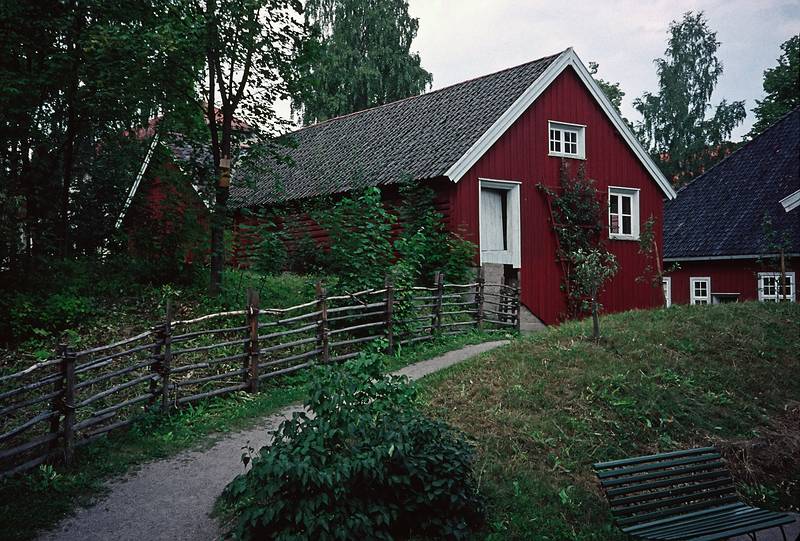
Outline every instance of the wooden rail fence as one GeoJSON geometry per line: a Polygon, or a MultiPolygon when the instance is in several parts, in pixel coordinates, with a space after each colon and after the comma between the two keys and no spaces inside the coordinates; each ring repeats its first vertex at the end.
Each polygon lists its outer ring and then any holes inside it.
{"type": "Polygon", "coordinates": [[[187,320],[175,320],[172,302],[167,304],[164,321],[135,336],[109,344],[78,351],[64,343],[58,346],[55,357],[16,372],[0,374],[0,477],[25,471],[47,462],[71,463],[76,449],[134,421],[145,411],[164,412],[207,398],[241,391],[255,393],[262,382],[308,368],[313,364],[338,362],[357,356],[365,343],[384,338],[389,353],[398,346],[428,340],[436,336],[461,333],[470,329],[519,328],[519,289],[505,284],[485,284],[481,273],[473,284],[447,284],[439,273],[433,287],[396,288],[387,278],[384,288],[332,296],[318,283],[314,300],[288,308],[261,308],[257,291],[248,291],[245,309],[211,314],[187,320]]]}

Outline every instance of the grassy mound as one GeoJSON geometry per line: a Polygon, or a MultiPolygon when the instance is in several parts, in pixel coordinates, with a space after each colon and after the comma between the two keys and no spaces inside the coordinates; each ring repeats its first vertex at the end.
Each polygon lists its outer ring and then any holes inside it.
{"type": "Polygon", "coordinates": [[[486,532],[487,539],[588,540],[623,539],[610,525],[610,518],[590,468],[592,462],[712,443],[720,446],[731,463],[741,494],[752,503],[772,508],[797,509],[800,494],[800,434],[800,305],[743,303],[711,306],[676,306],[666,310],[634,311],[603,318],[604,339],[597,343],[590,340],[590,321],[571,323],[516,342],[492,354],[432,376],[424,384],[429,409],[466,432],[476,440],[480,455],[478,467],[483,489],[490,501],[490,523],[486,532]]]}

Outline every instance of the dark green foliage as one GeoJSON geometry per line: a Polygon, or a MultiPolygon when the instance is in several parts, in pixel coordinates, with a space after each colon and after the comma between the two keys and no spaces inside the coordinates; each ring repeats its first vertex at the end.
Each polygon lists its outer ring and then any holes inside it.
{"type": "Polygon", "coordinates": [[[666,176],[676,186],[682,185],[701,173],[731,151],[731,144],[727,141],[735,127],[743,121],[746,115],[743,101],[727,102],[724,98],[717,106],[710,105],[710,99],[724,68],[716,55],[720,44],[702,12],[687,12],[680,21],[674,21],[670,24],[668,41],[665,58],[655,59],[660,88],[656,94],[647,92],[634,101],[634,106],[644,119],[637,125],[637,133],[666,176]],[[709,109],[715,110],[711,116],[706,116],[709,109]]]}
{"type": "Polygon", "coordinates": [[[403,229],[395,244],[395,248],[401,259],[405,261],[412,271],[415,281],[421,280],[425,283],[432,283],[434,273],[438,271],[443,273],[448,281],[455,283],[467,278],[470,268],[474,261],[477,248],[473,243],[464,240],[446,230],[442,220],[444,216],[435,209],[435,193],[430,187],[420,182],[409,180],[400,187],[401,201],[398,212],[403,229]]]}
{"type": "Polygon", "coordinates": [[[592,179],[586,178],[584,162],[580,164],[576,176],[571,178],[567,160],[562,160],[560,171],[560,188],[555,190],[540,184],[539,188],[543,190],[550,199],[553,211],[554,227],[559,243],[556,256],[562,263],[565,273],[563,277],[562,288],[567,298],[568,316],[575,317],[588,308],[586,302],[590,300],[589,292],[591,288],[586,279],[588,275],[584,272],[576,272],[576,254],[581,253],[585,254],[600,251],[607,254],[606,250],[601,248],[601,234],[603,230],[602,206],[595,183],[592,179]]]}
{"type": "Polygon", "coordinates": [[[602,89],[606,96],[619,113],[620,112],[623,96],[624,98],[625,93],[621,88],[619,82],[612,83],[604,80],[596,76],[599,69],[599,64],[596,62],[589,62],[588,68],[590,73],[594,78],[598,85],[602,89]]]}
{"type": "Polygon", "coordinates": [[[298,58],[300,77],[293,93],[293,106],[300,114],[304,123],[309,124],[419,94],[432,82],[432,75],[421,67],[419,54],[409,51],[418,29],[418,20],[409,16],[407,0],[383,0],[367,2],[360,0],[312,0],[306,3],[306,23],[311,32],[311,37],[298,58]]]}
{"type": "Polygon", "coordinates": [[[247,252],[246,262],[253,270],[266,274],[275,274],[284,270],[287,266],[288,258],[286,243],[287,234],[275,224],[273,214],[261,209],[254,211],[243,209],[243,220],[238,226],[240,235],[243,242],[252,243],[247,252]]]}
{"type": "Polygon", "coordinates": [[[368,352],[342,366],[321,369],[311,384],[306,406],[315,416],[299,413],[281,424],[271,445],[263,447],[255,458],[250,451],[243,455],[244,463],[252,462],[252,469],[230,483],[223,494],[223,502],[231,516],[234,537],[244,539],[341,539],[403,539],[418,535],[435,538],[466,539],[482,517],[482,505],[472,477],[473,450],[463,437],[444,423],[426,418],[416,407],[416,392],[401,378],[382,375],[380,358],[376,353],[368,352]]]}
{"type": "Polygon", "coordinates": [[[789,39],[781,45],[782,54],[778,59],[778,63],[775,67],[765,70],[764,75],[763,86],[766,97],[762,100],[757,100],[757,104],[753,111],[757,115],[750,135],[755,136],[771,125],[784,115],[800,105],[800,33],[789,39]]]}
{"type": "Polygon", "coordinates": [[[371,187],[352,197],[344,197],[327,210],[316,211],[314,218],[330,234],[330,247],[326,259],[326,271],[339,277],[339,284],[342,289],[352,292],[365,288],[381,286],[393,258],[391,239],[391,226],[396,218],[383,206],[380,189],[371,187]]]}

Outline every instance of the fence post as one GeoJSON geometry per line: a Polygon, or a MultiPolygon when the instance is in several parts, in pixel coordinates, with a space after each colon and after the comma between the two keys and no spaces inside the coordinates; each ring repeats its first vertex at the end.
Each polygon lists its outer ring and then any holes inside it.
{"type": "Polygon", "coordinates": [[[72,462],[74,451],[74,435],[75,413],[75,368],[76,356],[72,348],[67,347],[62,358],[62,369],[63,389],[61,405],[64,418],[62,431],[63,435],[64,455],[64,462],[67,466],[72,462]]]}
{"type": "Polygon", "coordinates": [[[516,277],[511,280],[511,285],[514,289],[511,293],[511,298],[512,312],[514,319],[514,323],[516,331],[519,332],[521,327],[520,308],[520,292],[519,281],[516,277]]]}
{"type": "Polygon", "coordinates": [[[258,337],[259,297],[258,291],[251,288],[247,290],[247,322],[249,334],[249,341],[246,347],[248,355],[245,362],[245,367],[247,371],[245,375],[245,379],[248,384],[248,392],[253,393],[258,392],[258,364],[260,355],[258,337]]]}
{"type": "MultiPolygon", "coordinates": [[[[59,394],[54,397],[52,404],[53,411],[63,411],[64,391],[65,386],[64,369],[64,360],[66,356],[67,346],[65,343],[58,343],[56,350],[56,357],[62,359],[60,366],[61,377],[55,382],[55,389],[59,394]]],[[[55,416],[50,421],[50,433],[58,435],[60,431],[60,416],[55,416]]],[[[51,452],[55,452],[58,448],[59,442],[58,437],[50,442],[49,448],[51,452]]]]}
{"type": "Polygon", "coordinates": [[[444,280],[443,273],[437,271],[434,278],[436,291],[435,292],[433,323],[433,332],[437,333],[441,330],[442,316],[441,317],[444,288],[444,280]]]}
{"type": "Polygon", "coordinates": [[[388,344],[387,351],[391,356],[394,352],[393,314],[394,294],[394,289],[391,277],[388,274],[385,279],[386,299],[386,332],[388,344]]]}
{"type": "Polygon", "coordinates": [[[327,304],[326,298],[327,294],[326,289],[322,286],[322,282],[317,282],[316,288],[317,302],[317,308],[319,312],[318,331],[318,340],[317,338],[318,347],[321,351],[321,357],[322,363],[328,363],[330,359],[328,329],[327,304]]]}
{"type": "Polygon", "coordinates": [[[171,349],[173,308],[171,299],[167,299],[165,319],[162,331],[163,345],[163,350],[161,360],[161,373],[162,377],[161,398],[161,408],[162,412],[168,412],[169,408],[169,390],[171,370],[171,362],[172,358],[171,349]]]}
{"type": "Polygon", "coordinates": [[[479,331],[483,329],[484,311],[484,296],[485,282],[484,267],[480,265],[476,282],[475,303],[476,301],[476,326],[479,331]]]}

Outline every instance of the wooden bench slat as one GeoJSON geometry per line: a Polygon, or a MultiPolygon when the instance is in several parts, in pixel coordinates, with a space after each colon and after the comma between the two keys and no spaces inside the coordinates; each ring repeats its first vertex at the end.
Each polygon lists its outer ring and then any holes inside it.
{"type": "Polygon", "coordinates": [[[650,491],[646,493],[614,498],[609,498],[610,504],[614,507],[629,505],[644,502],[661,500],[673,496],[695,493],[705,490],[724,486],[728,486],[733,490],[733,481],[729,476],[709,481],[699,482],[695,482],[697,479],[687,478],[693,483],[689,484],[671,483],[667,489],[655,491],[650,491]]]}
{"type": "Polygon", "coordinates": [[[616,469],[597,472],[597,476],[601,479],[613,478],[638,473],[665,470],[684,465],[695,464],[713,461],[720,459],[719,453],[713,453],[694,457],[675,459],[662,462],[649,463],[616,469]]]}
{"type": "Polygon", "coordinates": [[[722,478],[731,478],[729,471],[720,469],[722,470],[702,472],[691,475],[687,475],[644,483],[632,484],[617,488],[610,489],[606,491],[609,498],[639,492],[646,490],[651,490],[685,482],[695,480],[702,480],[722,478]]]}
{"type": "Polygon", "coordinates": [[[597,471],[599,470],[643,463],[695,455],[712,453],[716,452],[716,448],[712,447],[704,447],[702,448],[697,448],[636,457],[613,461],[601,462],[593,464],[593,469],[597,471]]]}
{"type": "Polygon", "coordinates": [[[680,516],[674,516],[645,522],[623,528],[621,529],[626,533],[638,535],[642,531],[657,527],[678,523],[681,521],[704,517],[715,514],[724,513],[738,509],[748,507],[739,501],[735,503],[721,506],[713,508],[709,508],[687,513],[680,516]]]}
{"type": "Polygon", "coordinates": [[[722,497],[714,500],[708,500],[696,503],[687,504],[683,506],[660,510],[629,517],[618,519],[617,522],[621,525],[635,524],[644,521],[648,521],[660,518],[683,514],[686,512],[699,510],[711,507],[718,507],[730,503],[736,503],[738,499],[736,495],[722,497]]]}
{"type": "Polygon", "coordinates": [[[628,485],[654,479],[669,478],[696,472],[727,472],[722,461],[717,461],[710,463],[706,463],[667,470],[644,473],[640,475],[601,480],[601,484],[604,488],[622,485],[628,485]]]}
{"type": "Polygon", "coordinates": [[[657,537],[671,535],[676,535],[682,532],[689,531],[700,528],[714,526],[712,525],[722,523],[741,517],[751,517],[753,513],[760,510],[743,505],[743,506],[725,511],[674,523],[655,527],[643,531],[644,535],[657,537]]]}
{"type": "Polygon", "coordinates": [[[753,508],[748,508],[730,515],[722,516],[718,516],[711,520],[700,523],[676,527],[670,530],[666,530],[659,532],[648,532],[648,535],[656,535],[662,537],[678,539],[701,535],[707,535],[735,528],[749,525],[754,526],[764,522],[768,522],[776,518],[774,512],[753,508]]]}
{"type": "Polygon", "coordinates": [[[637,519],[644,512],[658,509],[683,511],[683,504],[692,502],[703,503],[720,499],[730,495],[736,498],[736,493],[732,485],[717,489],[691,493],[659,500],[652,502],[648,502],[615,509],[612,509],[612,513],[616,516],[622,516],[633,515],[629,518],[637,519]]]}

